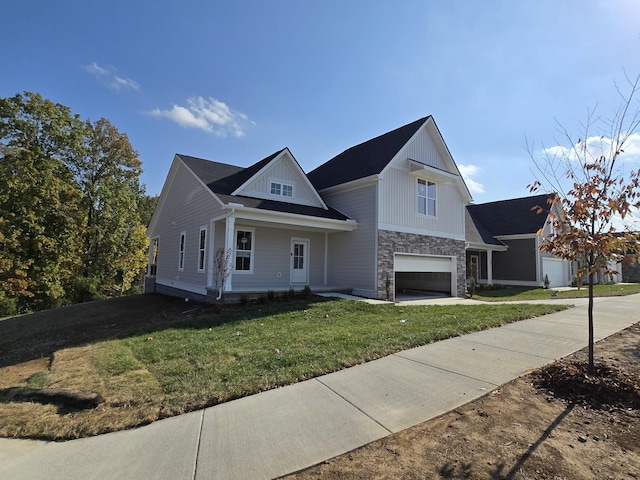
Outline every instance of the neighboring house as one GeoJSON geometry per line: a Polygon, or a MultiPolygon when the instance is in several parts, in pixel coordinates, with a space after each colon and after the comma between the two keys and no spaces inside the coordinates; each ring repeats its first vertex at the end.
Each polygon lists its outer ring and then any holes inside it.
{"type": "Polygon", "coordinates": [[[618,264],[618,270],[620,274],[621,281],[632,283],[640,283],[640,258],[636,255],[627,255],[624,261],[620,264],[618,264]]]}
{"type": "MultiPolygon", "coordinates": [[[[553,198],[553,193],[467,206],[466,230],[467,244],[467,269],[470,279],[473,274],[480,284],[518,285],[523,286],[544,286],[545,275],[549,278],[549,287],[571,286],[573,278],[572,263],[539,250],[540,241],[551,233],[551,226],[548,220],[549,214],[537,213],[535,207],[549,208],[548,199],[553,198]]],[[[559,214],[557,204],[550,206],[555,214],[559,214]]]]}
{"type": "Polygon", "coordinates": [[[147,290],[212,299],[216,298],[214,255],[219,248],[230,253],[229,275],[224,290],[234,294],[281,291],[308,285],[315,291],[335,289],[348,290],[365,297],[394,299],[397,292],[417,290],[442,292],[455,296],[465,294],[465,207],[471,200],[469,192],[433,118],[429,116],[348,149],[306,175],[288,149],[283,149],[247,168],[239,167],[182,155],[175,156],[148,230],[151,243],[147,290]]]}

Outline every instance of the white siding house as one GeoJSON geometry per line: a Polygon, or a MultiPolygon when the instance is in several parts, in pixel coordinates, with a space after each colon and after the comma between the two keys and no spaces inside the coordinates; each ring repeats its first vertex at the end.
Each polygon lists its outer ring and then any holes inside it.
{"type": "Polygon", "coordinates": [[[452,295],[463,295],[465,278],[465,206],[472,200],[462,177],[433,120],[428,116],[348,149],[306,175],[289,150],[285,148],[246,168],[176,154],[148,230],[150,240],[149,288],[166,293],[195,295],[213,301],[219,294],[214,258],[217,251],[229,252],[227,269],[230,273],[223,290],[237,294],[281,290],[308,285],[314,290],[343,289],[365,297],[392,299],[406,291],[437,291],[452,295]]]}
{"type": "Polygon", "coordinates": [[[335,238],[341,243],[332,245],[333,256],[329,256],[329,276],[353,277],[354,293],[367,297],[395,299],[398,294],[434,292],[456,296],[465,294],[465,207],[472,200],[467,187],[432,117],[426,117],[346,150],[307,175],[328,204],[347,214],[358,221],[358,230],[335,238]]]}

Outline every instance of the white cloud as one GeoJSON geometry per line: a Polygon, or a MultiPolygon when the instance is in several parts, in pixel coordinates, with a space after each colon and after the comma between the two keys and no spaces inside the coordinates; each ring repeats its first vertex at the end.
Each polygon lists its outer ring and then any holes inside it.
{"type": "Polygon", "coordinates": [[[199,128],[208,131],[213,131],[205,119],[196,117],[191,111],[184,107],[174,105],[171,110],[165,110],[155,109],[148,114],[160,117],[167,118],[177,123],[181,126],[187,128],[199,128]]]}
{"type": "Polygon", "coordinates": [[[484,193],[484,185],[473,178],[471,178],[475,176],[479,173],[480,169],[476,165],[471,164],[467,165],[458,165],[461,174],[464,179],[467,186],[472,194],[480,194],[484,193]]]}
{"type": "Polygon", "coordinates": [[[123,78],[115,74],[114,70],[100,66],[95,61],[90,64],[85,66],[84,69],[95,77],[104,85],[111,89],[117,91],[130,89],[131,90],[140,90],[140,84],[129,78],[123,78]]]}
{"type": "Polygon", "coordinates": [[[95,62],[93,62],[89,65],[85,66],[85,69],[90,73],[96,75],[103,75],[107,74],[107,71],[101,67],[95,62]]]}
{"type": "Polygon", "coordinates": [[[133,80],[128,78],[124,79],[114,74],[112,85],[117,91],[121,88],[130,88],[136,90],[140,88],[139,84],[133,80]]]}
{"type": "Polygon", "coordinates": [[[169,110],[155,109],[147,113],[151,115],[169,119],[186,128],[198,128],[219,136],[223,136],[232,135],[236,137],[240,137],[245,135],[244,128],[250,122],[248,117],[244,114],[230,108],[227,104],[212,97],[207,99],[200,96],[188,98],[186,106],[175,105],[169,110]]]}
{"type": "MultiPolygon", "coordinates": [[[[586,151],[583,143],[581,144],[576,144],[570,147],[558,145],[543,149],[542,154],[549,157],[559,157],[574,161],[587,155],[587,158],[596,158],[603,155],[610,159],[612,152],[612,139],[605,136],[600,137],[596,136],[591,136],[586,139],[586,151]]],[[[632,133],[627,139],[622,148],[623,152],[619,157],[620,160],[640,160],[640,133],[632,133]]]]}

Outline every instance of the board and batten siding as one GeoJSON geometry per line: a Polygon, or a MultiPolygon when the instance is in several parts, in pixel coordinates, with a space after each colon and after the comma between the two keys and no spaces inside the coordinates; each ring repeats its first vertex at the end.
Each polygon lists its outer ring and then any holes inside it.
{"type": "MultiPolygon", "coordinates": [[[[203,272],[198,272],[198,257],[200,228],[207,226],[207,236],[211,235],[209,222],[211,218],[222,214],[222,207],[205,188],[181,162],[175,162],[175,174],[163,201],[161,214],[152,232],[148,232],[151,238],[159,238],[158,262],[156,276],[156,283],[198,293],[206,293],[207,269],[203,272]],[[178,263],[180,236],[182,232],[186,232],[186,240],[183,272],[178,270],[178,263]]],[[[208,250],[205,255],[208,259],[208,250]]]]}
{"type": "Polygon", "coordinates": [[[332,286],[353,288],[355,294],[376,298],[377,263],[376,259],[377,229],[376,220],[377,184],[372,184],[364,187],[344,192],[324,195],[325,202],[329,205],[358,222],[358,227],[354,231],[329,234],[328,257],[328,283],[332,286]]]}
{"type": "Polygon", "coordinates": [[[458,239],[464,239],[464,202],[457,187],[452,182],[438,183],[436,187],[436,217],[418,214],[417,195],[417,179],[409,174],[407,169],[390,168],[386,171],[380,187],[380,224],[385,226],[385,229],[402,231],[407,229],[411,231],[422,230],[425,235],[438,236],[445,236],[458,239]]]}
{"type": "MultiPolygon", "coordinates": [[[[267,285],[269,289],[280,289],[285,290],[290,288],[291,246],[292,238],[301,238],[309,240],[308,263],[309,285],[322,285],[324,280],[324,267],[325,237],[324,233],[255,226],[238,219],[235,224],[235,230],[241,230],[245,228],[254,230],[253,273],[236,272],[232,273],[232,285],[233,291],[256,291],[265,290],[267,285]]],[[[216,244],[218,244],[218,237],[223,237],[222,233],[224,229],[224,222],[219,222],[223,227],[215,230],[221,234],[216,234],[216,244]]],[[[236,260],[232,259],[234,265],[236,260]]],[[[223,238],[221,240],[223,246],[223,238]]]]}
{"type": "MultiPolygon", "coordinates": [[[[426,165],[455,174],[446,163],[427,129],[423,129],[417,136],[400,150],[384,173],[380,186],[379,218],[380,228],[417,233],[423,230],[425,235],[440,236],[464,240],[465,230],[465,202],[456,184],[452,182],[436,183],[436,215],[433,217],[417,214],[417,178],[410,174],[409,158],[426,165]]],[[[424,177],[428,180],[428,174],[424,177]]]]}
{"type": "Polygon", "coordinates": [[[420,132],[412,141],[408,142],[399,153],[399,158],[410,158],[433,167],[443,170],[450,170],[443,158],[441,153],[432,138],[427,129],[422,129],[420,132]]]}
{"type": "Polygon", "coordinates": [[[242,189],[238,194],[250,196],[257,196],[261,198],[269,198],[281,201],[290,201],[300,204],[319,207],[323,206],[314,191],[310,186],[307,180],[298,169],[290,158],[285,155],[271,165],[251,182],[242,189]],[[270,190],[272,180],[287,183],[293,185],[293,198],[271,195],[270,190]]]}

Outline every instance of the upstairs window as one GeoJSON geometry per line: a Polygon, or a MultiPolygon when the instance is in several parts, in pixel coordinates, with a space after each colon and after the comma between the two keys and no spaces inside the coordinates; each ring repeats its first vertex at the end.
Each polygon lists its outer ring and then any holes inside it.
{"type": "Polygon", "coordinates": [[[270,194],[275,195],[282,196],[292,198],[293,196],[293,185],[275,181],[272,181],[270,185],[270,194]]]}
{"type": "Polygon", "coordinates": [[[246,272],[251,273],[253,270],[253,263],[252,259],[253,255],[253,231],[247,230],[236,230],[235,261],[235,272],[246,272]]]}
{"type": "Polygon", "coordinates": [[[418,213],[423,215],[432,216],[436,216],[436,184],[422,179],[418,179],[417,187],[418,213]]]}

